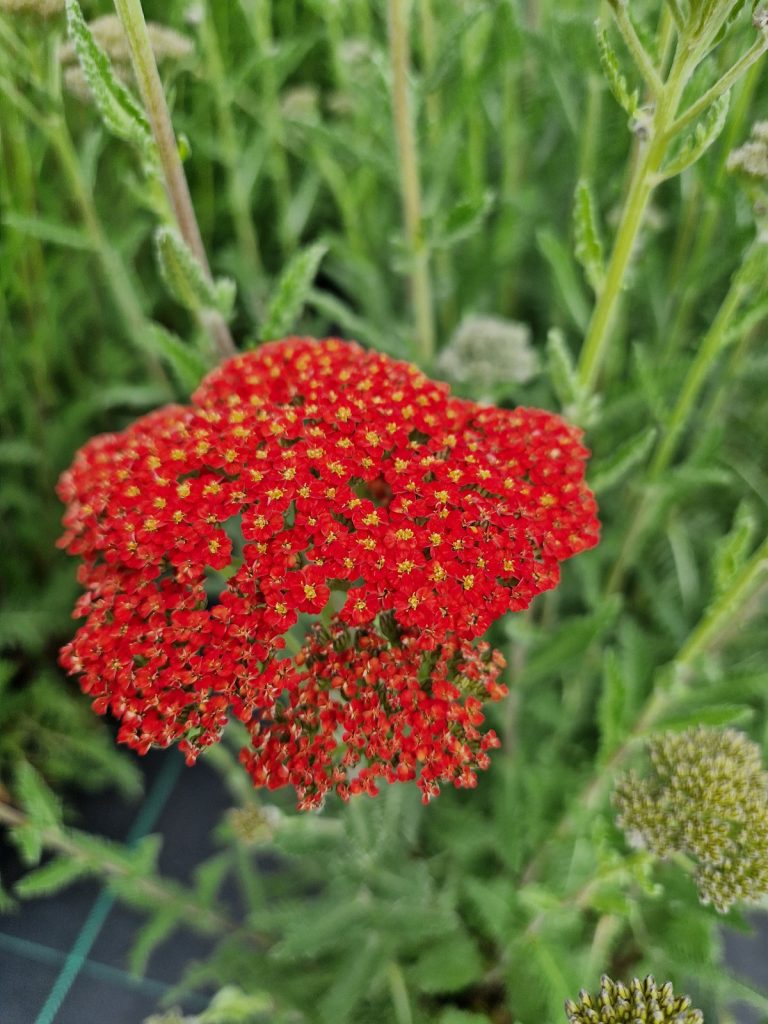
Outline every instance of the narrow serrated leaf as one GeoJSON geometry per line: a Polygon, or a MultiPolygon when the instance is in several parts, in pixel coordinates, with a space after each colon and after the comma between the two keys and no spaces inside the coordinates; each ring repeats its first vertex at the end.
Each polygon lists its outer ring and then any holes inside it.
{"type": "Polygon", "coordinates": [[[23,898],[46,896],[56,893],[74,881],[89,873],[88,865],[70,858],[59,857],[24,876],[14,887],[15,893],[23,898]]]}
{"type": "Polygon", "coordinates": [[[433,943],[425,950],[411,970],[410,974],[421,991],[430,994],[454,992],[466,987],[478,979],[482,972],[482,961],[476,945],[465,932],[457,932],[433,943]]]}
{"type": "Polygon", "coordinates": [[[654,724],[652,732],[657,732],[661,730],[680,731],[699,725],[718,727],[749,720],[754,714],[754,709],[748,705],[731,703],[725,703],[717,705],[703,705],[699,707],[674,711],[663,717],[654,724]]]}
{"type": "Polygon", "coordinates": [[[0,883],[0,914],[11,912],[16,906],[16,902],[4,887],[1,880],[0,883]]]}
{"type": "Polygon", "coordinates": [[[152,350],[167,364],[183,390],[187,393],[194,391],[202,379],[211,368],[197,351],[172,332],[157,324],[152,324],[150,332],[152,350]]]}
{"type": "Polygon", "coordinates": [[[93,249],[93,243],[84,231],[38,217],[28,216],[10,211],[3,216],[3,222],[5,226],[27,236],[62,247],[88,251],[93,249]]]}
{"type": "Polygon", "coordinates": [[[550,379],[556,395],[563,407],[577,403],[581,396],[581,390],[575,365],[563,332],[553,327],[548,333],[547,341],[548,370],[550,379]]]}
{"type": "Polygon", "coordinates": [[[630,93],[626,78],[621,71],[618,57],[608,39],[607,34],[604,30],[599,30],[597,34],[597,40],[601,66],[613,96],[626,112],[629,118],[634,118],[637,114],[639,106],[639,94],[637,90],[630,93]]]}
{"type": "Polygon", "coordinates": [[[316,243],[302,250],[293,257],[279,279],[260,330],[261,341],[279,339],[289,334],[294,328],[309,294],[321,262],[327,250],[325,243],[316,243]]]}
{"type": "Polygon", "coordinates": [[[598,719],[600,730],[600,746],[599,759],[603,764],[620,745],[624,737],[624,715],[626,707],[627,693],[623,669],[615,650],[608,648],[603,657],[602,685],[598,707],[598,719]]]}
{"type": "Polygon", "coordinates": [[[685,138],[675,156],[661,169],[660,178],[667,179],[676,176],[696,162],[716,140],[721,133],[726,123],[730,99],[730,91],[717,98],[702,119],[685,138]]]}
{"type": "Polygon", "coordinates": [[[172,908],[163,910],[153,916],[140,929],[132,946],[129,958],[129,970],[132,975],[139,977],[145,972],[150,957],[155,950],[174,930],[177,926],[180,915],[177,910],[172,908]]]}
{"type": "Polygon", "coordinates": [[[170,226],[162,225],[155,233],[156,252],[161,275],[172,297],[188,310],[196,314],[208,310],[218,311],[226,320],[231,316],[236,290],[234,282],[226,278],[211,280],[192,251],[178,232],[170,226]]]}
{"type": "Polygon", "coordinates": [[[731,530],[726,536],[720,539],[715,548],[713,559],[714,592],[717,597],[723,593],[746,562],[757,528],[757,521],[753,510],[748,502],[742,501],[736,512],[731,530]]]}
{"type": "Polygon", "coordinates": [[[15,791],[17,799],[33,824],[40,827],[55,827],[60,825],[62,821],[62,812],[60,802],[39,773],[29,762],[23,761],[17,766],[15,791]]]}
{"type": "Polygon", "coordinates": [[[470,237],[479,230],[492,210],[496,195],[491,191],[487,191],[478,199],[462,199],[450,209],[435,237],[430,243],[432,248],[437,249],[447,248],[470,237]]]}
{"type": "Polygon", "coordinates": [[[669,416],[662,390],[662,379],[656,371],[656,367],[651,361],[646,346],[637,343],[633,346],[632,353],[637,379],[641,391],[649,410],[659,425],[666,426],[669,416]]]}
{"type": "Polygon", "coordinates": [[[542,228],[536,232],[536,240],[539,249],[551,268],[557,285],[565,306],[575,326],[583,333],[586,329],[589,320],[590,306],[571,251],[550,228],[542,228]]]}
{"type": "Polygon", "coordinates": [[[109,58],[96,41],[82,13],[78,0],[66,0],[66,11],[68,32],[80,65],[105,127],[114,135],[137,146],[146,159],[154,152],[154,144],[149,123],[143,110],[128,88],[116,76],[109,58]]]}
{"type": "Polygon", "coordinates": [[[652,448],[658,434],[656,427],[650,427],[643,430],[620,446],[608,457],[599,461],[595,472],[590,479],[590,484],[595,493],[602,495],[612,488],[625,481],[632,471],[645,460],[652,448]]]}
{"type": "Polygon", "coordinates": [[[225,852],[208,859],[199,866],[195,872],[196,894],[201,904],[209,908],[214,904],[219,889],[232,863],[230,852],[225,852]]]}
{"type": "Polygon", "coordinates": [[[324,1024],[342,1024],[357,1019],[354,1012],[370,990],[377,973],[381,970],[381,941],[377,933],[371,933],[365,941],[346,953],[344,960],[344,969],[336,972],[334,978],[318,1004],[318,1020],[324,1024]]]}
{"type": "Polygon", "coordinates": [[[574,200],[573,220],[574,224],[575,254],[584,269],[587,278],[595,294],[601,290],[605,274],[603,245],[600,235],[595,200],[588,181],[581,179],[577,185],[574,200]]]}

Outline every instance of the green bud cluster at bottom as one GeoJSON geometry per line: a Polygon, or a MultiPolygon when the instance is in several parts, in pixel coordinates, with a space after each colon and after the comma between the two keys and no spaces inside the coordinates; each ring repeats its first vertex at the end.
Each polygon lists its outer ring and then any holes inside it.
{"type": "Polygon", "coordinates": [[[636,978],[627,985],[602,975],[600,992],[594,997],[582,989],[578,1001],[568,1000],[565,1004],[565,1011],[570,1024],[646,1024],[703,1024],[703,1016],[700,1010],[691,1008],[691,1000],[688,996],[676,997],[670,981],[658,987],[653,977],[649,976],[642,981],[636,978]]]}

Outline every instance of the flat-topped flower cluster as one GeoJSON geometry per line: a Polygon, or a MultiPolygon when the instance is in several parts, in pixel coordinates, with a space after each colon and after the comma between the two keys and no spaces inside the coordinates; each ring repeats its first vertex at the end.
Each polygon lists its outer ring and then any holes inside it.
{"type": "Polygon", "coordinates": [[[578,430],[544,410],[484,408],[456,398],[413,366],[342,341],[290,338],[229,360],[205,378],[189,406],[170,406],[142,418],[122,433],[96,437],[83,447],[58,486],[67,508],[62,546],[83,560],[79,579],[86,589],[74,613],[86,621],[61,656],[101,713],[109,709],[121,722],[120,739],[139,751],[180,741],[190,761],[218,738],[230,712],[251,725],[255,746],[244,758],[257,784],[295,784],[305,806],[313,806],[332,785],[342,794],[373,788],[373,777],[420,778],[426,797],[443,781],[473,785],[472,765],[483,767],[488,742],[474,735],[483,716],[457,680],[470,677],[483,696],[499,697],[499,655],[479,654],[472,645],[505,611],[526,609],[535,595],[558,584],[560,561],[593,546],[599,537],[595,502],[584,481],[585,451],[578,430]],[[321,616],[326,629],[311,633],[300,655],[287,659],[284,638],[302,615],[321,616]],[[420,709],[422,727],[398,718],[407,706],[420,709]],[[442,760],[433,753],[438,736],[448,748],[442,760]]]}

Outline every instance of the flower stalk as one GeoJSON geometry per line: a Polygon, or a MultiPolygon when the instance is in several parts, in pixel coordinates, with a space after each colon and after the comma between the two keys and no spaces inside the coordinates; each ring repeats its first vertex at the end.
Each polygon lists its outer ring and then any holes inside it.
{"type": "MultiPolygon", "coordinates": [[[[182,238],[194,255],[207,278],[212,281],[212,275],[191,198],[169,111],[140,0],[115,0],[115,8],[121,20],[129,42],[133,68],[155,141],[167,195],[182,238]]],[[[235,346],[223,316],[214,311],[206,311],[201,317],[212,337],[219,357],[223,359],[235,354],[235,346]]]]}
{"type": "Polygon", "coordinates": [[[417,143],[409,92],[410,52],[404,0],[388,0],[389,31],[392,71],[394,123],[398,149],[403,211],[407,238],[413,263],[411,274],[411,294],[415,317],[419,354],[425,365],[432,361],[435,345],[434,313],[429,250],[423,235],[422,196],[418,162],[417,143]]]}

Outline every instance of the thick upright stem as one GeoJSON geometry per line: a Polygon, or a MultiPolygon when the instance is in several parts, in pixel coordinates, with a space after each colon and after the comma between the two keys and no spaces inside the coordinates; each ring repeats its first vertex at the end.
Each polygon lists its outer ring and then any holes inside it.
{"type": "MultiPolygon", "coordinates": [[[[162,84],[153,51],[140,0],[113,0],[128,39],[134,72],[155,139],[167,194],[181,235],[207,275],[211,279],[210,268],[192,203],[188,185],[179,152],[162,84]]],[[[205,324],[209,329],[221,358],[226,358],[236,351],[226,323],[218,313],[208,312],[205,317],[205,324]]]]}
{"type": "Polygon", "coordinates": [[[635,168],[629,187],[604,283],[590,321],[582,350],[579,367],[580,381],[585,389],[593,389],[607,354],[612,328],[624,286],[627,271],[666,150],[669,143],[669,128],[676,114],[682,93],[690,73],[691,65],[683,54],[678,53],[667,81],[659,98],[651,130],[651,137],[635,168]]]}
{"type": "Polygon", "coordinates": [[[422,197],[418,163],[417,144],[409,93],[410,52],[404,0],[388,0],[390,45],[393,83],[393,102],[395,130],[398,148],[403,210],[407,237],[412,256],[411,289],[420,355],[425,364],[430,362],[434,352],[434,322],[432,288],[429,260],[429,252],[424,240],[422,226],[422,197]]]}

